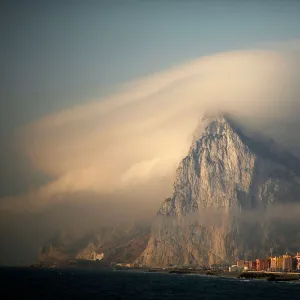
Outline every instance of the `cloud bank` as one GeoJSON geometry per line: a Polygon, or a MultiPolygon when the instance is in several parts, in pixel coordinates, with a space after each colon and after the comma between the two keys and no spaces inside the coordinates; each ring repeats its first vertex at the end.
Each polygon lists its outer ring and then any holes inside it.
{"type": "Polygon", "coordinates": [[[122,195],[141,204],[148,194],[156,206],[171,192],[174,171],[179,161],[186,153],[191,141],[193,132],[204,112],[213,109],[220,109],[232,113],[245,123],[284,143],[286,147],[298,154],[300,141],[295,140],[300,110],[297,65],[299,58],[296,51],[292,53],[286,50],[282,51],[268,50],[252,50],[229,52],[208,56],[125,85],[117,93],[106,98],[85,103],[45,117],[20,130],[18,146],[21,151],[30,161],[32,168],[50,179],[47,183],[21,195],[1,198],[1,210],[21,211],[26,210],[41,210],[55,203],[72,199],[77,194],[92,193],[98,202],[113,197],[122,203],[122,195]]]}

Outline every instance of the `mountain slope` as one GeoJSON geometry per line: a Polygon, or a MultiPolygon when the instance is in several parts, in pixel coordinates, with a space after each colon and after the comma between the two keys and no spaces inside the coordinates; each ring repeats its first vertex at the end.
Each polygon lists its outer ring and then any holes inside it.
{"type": "Polygon", "coordinates": [[[103,227],[98,230],[80,235],[60,232],[49,241],[39,251],[38,260],[42,262],[48,261],[53,262],[58,262],[62,260],[76,259],[87,260],[92,260],[99,259],[105,265],[109,265],[111,261],[118,262],[123,262],[132,263],[135,259],[141,255],[147,244],[149,237],[149,227],[145,225],[133,223],[127,224],[122,224],[112,227],[103,227]]]}
{"type": "Polygon", "coordinates": [[[194,139],[187,156],[180,163],[177,170],[172,196],[164,201],[158,212],[158,220],[154,227],[147,247],[139,260],[143,265],[162,266],[170,264],[203,264],[233,261],[239,257],[262,255],[267,255],[269,248],[274,246],[279,252],[280,247],[284,247],[284,242],[278,240],[283,228],[265,219],[264,214],[270,207],[285,203],[299,203],[300,187],[300,162],[298,158],[280,148],[276,143],[256,134],[247,134],[238,127],[233,120],[221,115],[205,118],[200,129],[194,139]]]}

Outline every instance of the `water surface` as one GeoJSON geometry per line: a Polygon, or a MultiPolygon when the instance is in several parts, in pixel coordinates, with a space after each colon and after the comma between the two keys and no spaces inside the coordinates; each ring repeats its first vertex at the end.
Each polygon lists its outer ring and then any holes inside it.
{"type": "Polygon", "coordinates": [[[300,283],[282,282],[270,282],[258,280],[243,280],[220,278],[195,275],[184,275],[160,273],[149,273],[134,271],[87,270],[71,269],[64,270],[54,269],[7,268],[0,268],[0,275],[1,284],[0,295],[0,299],[113,299],[123,300],[128,299],[174,299],[229,300],[239,299],[244,300],[253,299],[257,300],[261,299],[300,300],[300,283]]]}

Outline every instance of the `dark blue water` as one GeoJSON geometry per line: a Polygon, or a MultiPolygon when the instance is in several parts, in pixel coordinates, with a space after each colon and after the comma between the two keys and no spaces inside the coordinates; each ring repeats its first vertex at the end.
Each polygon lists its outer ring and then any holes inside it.
{"type": "Polygon", "coordinates": [[[7,268],[5,269],[0,269],[0,299],[119,299],[194,299],[209,300],[228,299],[232,300],[237,299],[243,300],[254,299],[256,300],[261,299],[300,300],[300,283],[275,283],[264,281],[246,281],[194,275],[186,275],[136,272],[130,271],[111,271],[89,270],[25,269],[7,268]]]}

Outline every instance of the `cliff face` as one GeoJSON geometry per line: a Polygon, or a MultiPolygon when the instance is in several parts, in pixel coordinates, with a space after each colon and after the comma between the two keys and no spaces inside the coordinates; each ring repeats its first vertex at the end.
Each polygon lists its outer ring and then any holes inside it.
{"type": "Polygon", "coordinates": [[[265,214],[272,207],[286,202],[295,203],[300,201],[300,160],[284,151],[275,143],[256,134],[246,134],[245,130],[241,131],[229,118],[222,116],[204,118],[203,123],[194,139],[187,156],[180,163],[177,170],[172,196],[164,201],[158,212],[158,219],[153,228],[150,240],[146,249],[139,260],[143,264],[155,266],[164,266],[170,264],[204,264],[234,261],[238,257],[266,255],[271,247],[283,247],[283,241],[278,240],[280,229],[265,218],[265,214]]]}

